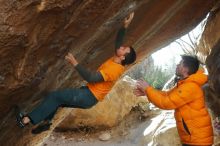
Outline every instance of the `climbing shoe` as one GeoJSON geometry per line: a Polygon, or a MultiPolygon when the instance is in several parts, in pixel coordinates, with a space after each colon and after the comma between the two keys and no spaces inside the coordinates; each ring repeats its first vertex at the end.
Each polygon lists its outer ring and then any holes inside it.
{"type": "Polygon", "coordinates": [[[47,121],[46,121],[42,123],[37,126],[36,128],[32,129],[32,134],[39,134],[50,129],[50,126],[53,124],[51,122],[47,121]]]}

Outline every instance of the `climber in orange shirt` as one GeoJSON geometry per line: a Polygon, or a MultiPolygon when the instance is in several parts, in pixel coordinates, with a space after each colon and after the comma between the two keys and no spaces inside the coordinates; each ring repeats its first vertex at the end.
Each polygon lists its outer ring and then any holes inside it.
{"type": "Polygon", "coordinates": [[[133,19],[134,13],[131,13],[124,21],[124,26],[119,31],[116,38],[115,47],[115,51],[114,56],[109,59],[100,66],[96,72],[92,72],[83,67],[75,58],[70,52],[64,57],[78,72],[82,77],[82,78],[88,82],[87,86],[84,86],[78,89],[67,89],[59,91],[50,92],[47,97],[42,101],[40,105],[36,107],[33,111],[25,115],[18,109],[18,112],[16,117],[18,126],[22,128],[26,126],[28,123],[37,124],[43,122],[37,128],[32,130],[32,133],[37,134],[50,128],[52,117],[53,119],[54,115],[59,107],[64,107],[81,108],[85,109],[90,108],[95,105],[96,105],[98,101],[102,101],[107,93],[109,92],[114,84],[119,78],[125,70],[125,66],[133,63],[136,59],[136,54],[134,49],[130,46],[124,46],[122,45],[125,33],[127,28],[133,19]]]}
{"type": "Polygon", "coordinates": [[[205,104],[204,93],[203,95],[202,87],[207,81],[207,76],[203,72],[203,71],[198,69],[199,67],[199,62],[196,57],[188,56],[182,56],[182,60],[177,66],[176,70],[176,74],[178,81],[176,86],[171,90],[167,92],[160,91],[150,86],[147,82],[143,81],[137,81],[137,88],[133,91],[137,96],[141,96],[146,95],[149,101],[159,108],[167,110],[175,110],[175,118],[178,132],[183,146],[211,146],[213,143],[213,130],[210,116],[207,108],[205,104]]]}

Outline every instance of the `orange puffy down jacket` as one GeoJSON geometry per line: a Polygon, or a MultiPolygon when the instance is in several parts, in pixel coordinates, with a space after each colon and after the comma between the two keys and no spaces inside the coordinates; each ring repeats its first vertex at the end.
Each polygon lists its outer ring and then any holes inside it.
{"type": "Polygon", "coordinates": [[[146,94],[150,102],[151,102],[156,106],[162,109],[170,110],[175,108],[175,116],[177,128],[180,138],[182,143],[186,144],[195,145],[213,145],[213,130],[210,116],[207,109],[205,105],[205,101],[203,92],[201,86],[205,84],[207,80],[207,77],[200,69],[197,73],[190,75],[187,79],[179,81],[177,86],[173,89],[167,92],[163,92],[155,89],[152,87],[148,87],[146,90],[146,94]]]}

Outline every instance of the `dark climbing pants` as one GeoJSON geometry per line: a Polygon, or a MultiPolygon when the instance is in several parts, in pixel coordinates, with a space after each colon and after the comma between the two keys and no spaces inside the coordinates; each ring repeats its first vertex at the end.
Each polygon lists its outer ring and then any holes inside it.
{"type": "Polygon", "coordinates": [[[37,124],[42,121],[45,120],[51,120],[54,116],[58,108],[61,107],[81,108],[85,109],[90,108],[95,105],[98,101],[88,88],[89,87],[82,87],[78,89],[68,89],[57,91],[52,92],[48,94],[44,100],[31,112],[28,115],[28,116],[31,120],[32,124],[37,124]]]}

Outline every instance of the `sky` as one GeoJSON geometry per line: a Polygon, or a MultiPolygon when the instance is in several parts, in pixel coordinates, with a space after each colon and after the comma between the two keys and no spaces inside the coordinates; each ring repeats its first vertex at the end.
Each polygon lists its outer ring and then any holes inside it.
{"type": "Polygon", "coordinates": [[[171,44],[152,54],[152,57],[154,60],[155,65],[162,66],[165,64],[169,64],[170,61],[173,61],[174,56],[175,58],[175,63],[178,63],[179,62],[181,58],[180,55],[184,53],[183,52],[179,45],[178,45],[175,43],[171,43],[171,44]]]}
{"type": "MultiPolygon", "coordinates": [[[[175,61],[176,64],[179,63],[180,59],[181,59],[180,55],[184,54],[184,52],[180,46],[174,41],[167,46],[159,50],[152,54],[152,57],[154,60],[155,65],[162,66],[166,65],[165,64],[169,65],[170,61],[176,60],[175,61]],[[176,57],[175,58],[175,59],[172,58],[176,57]]],[[[199,40],[204,29],[204,22],[205,24],[208,17],[208,14],[207,17],[200,23],[191,31],[188,33],[192,36],[192,35],[199,38],[196,40],[194,39],[193,41],[197,41],[199,40]]],[[[187,34],[186,34],[181,37],[180,38],[185,41],[185,42],[190,43],[189,37],[188,38],[187,34]]]]}

